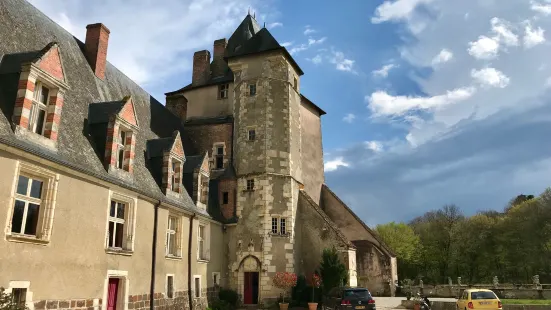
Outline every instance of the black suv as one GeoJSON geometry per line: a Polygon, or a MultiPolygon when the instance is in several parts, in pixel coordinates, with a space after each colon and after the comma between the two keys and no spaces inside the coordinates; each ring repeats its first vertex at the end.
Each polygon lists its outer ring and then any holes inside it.
{"type": "Polygon", "coordinates": [[[344,287],[342,288],[335,288],[331,290],[327,296],[323,298],[323,310],[375,310],[376,308],[375,301],[367,288],[356,288],[344,287]]]}

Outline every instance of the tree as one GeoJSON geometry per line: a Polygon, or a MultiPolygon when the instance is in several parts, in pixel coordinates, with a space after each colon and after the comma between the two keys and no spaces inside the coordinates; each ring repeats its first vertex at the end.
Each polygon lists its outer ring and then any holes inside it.
{"type": "Polygon", "coordinates": [[[348,275],[346,267],[341,261],[337,249],[334,247],[330,248],[323,249],[322,260],[320,266],[320,274],[322,279],[324,291],[327,292],[332,288],[339,287],[343,285],[347,279],[348,275]]]}
{"type": "Polygon", "coordinates": [[[422,247],[419,236],[416,235],[412,227],[404,223],[398,223],[392,222],[387,224],[377,225],[376,230],[379,235],[382,239],[393,251],[397,257],[399,278],[406,278],[415,272],[421,259],[422,247]]]}
{"type": "Polygon", "coordinates": [[[13,298],[11,294],[9,294],[5,293],[5,289],[2,287],[0,287],[0,310],[24,310],[27,308],[13,301],[13,298]]]}

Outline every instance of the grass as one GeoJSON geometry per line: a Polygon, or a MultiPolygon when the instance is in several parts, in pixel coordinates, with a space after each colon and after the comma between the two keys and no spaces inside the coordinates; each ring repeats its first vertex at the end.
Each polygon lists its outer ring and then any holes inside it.
{"type": "Polygon", "coordinates": [[[511,305],[551,305],[551,300],[537,300],[519,299],[501,299],[502,303],[506,305],[508,304],[511,305]]]}

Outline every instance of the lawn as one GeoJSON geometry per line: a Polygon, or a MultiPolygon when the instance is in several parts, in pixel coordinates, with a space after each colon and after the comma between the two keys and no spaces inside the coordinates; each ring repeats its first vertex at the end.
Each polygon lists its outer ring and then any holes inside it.
{"type": "Polygon", "coordinates": [[[513,305],[523,304],[524,305],[551,305],[551,300],[537,300],[519,299],[501,299],[502,303],[506,305],[508,304],[513,305]]]}

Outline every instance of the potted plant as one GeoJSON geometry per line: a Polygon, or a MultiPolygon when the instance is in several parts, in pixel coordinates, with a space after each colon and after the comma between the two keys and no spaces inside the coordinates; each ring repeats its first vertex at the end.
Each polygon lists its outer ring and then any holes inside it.
{"type": "Polygon", "coordinates": [[[321,277],[315,273],[311,276],[310,283],[311,281],[312,291],[312,302],[308,303],[309,310],[316,310],[317,308],[318,303],[316,302],[315,295],[315,289],[320,287],[321,285],[321,277]]]}
{"type": "Polygon", "coordinates": [[[280,310],[287,310],[289,304],[285,302],[285,296],[286,292],[297,284],[297,278],[296,274],[287,272],[277,272],[273,278],[273,282],[274,286],[283,290],[282,298],[282,302],[280,304],[279,302],[280,310]]]}

